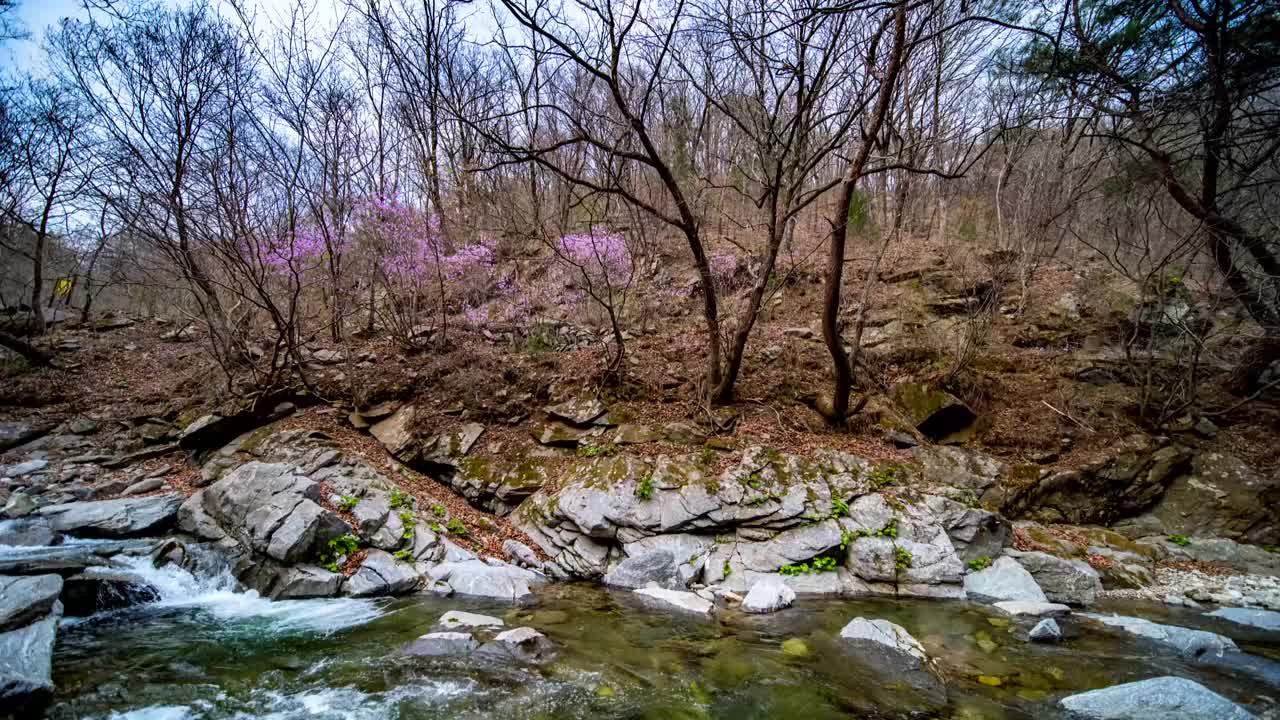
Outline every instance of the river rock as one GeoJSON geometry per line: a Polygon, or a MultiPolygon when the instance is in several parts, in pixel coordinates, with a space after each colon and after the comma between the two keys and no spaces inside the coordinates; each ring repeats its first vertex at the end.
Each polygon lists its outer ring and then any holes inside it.
{"type": "Polygon", "coordinates": [[[103,568],[89,568],[84,572],[66,578],[60,598],[67,616],[87,617],[100,612],[116,610],[154,601],[160,597],[159,591],[144,578],[132,572],[103,568]]]}
{"type": "Polygon", "coordinates": [[[61,539],[53,529],[48,518],[41,516],[34,516],[0,521],[0,545],[15,546],[44,546],[53,545],[61,539]]]}
{"type": "Polygon", "coordinates": [[[1094,690],[1069,696],[1060,701],[1061,706],[1079,717],[1091,720],[1253,720],[1254,716],[1239,705],[1189,679],[1166,676],[1094,690]]]}
{"type": "Polygon", "coordinates": [[[477,559],[443,562],[429,570],[431,581],[445,583],[455,594],[484,597],[516,602],[533,599],[532,586],[544,583],[546,578],[537,573],[507,564],[492,565],[477,559]]]}
{"type": "Polygon", "coordinates": [[[50,613],[57,602],[63,587],[63,578],[54,574],[21,577],[8,577],[0,576],[0,631],[8,631],[28,624],[37,619],[50,613]]]}
{"type": "Polygon", "coordinates": [[[631,589],[653,586],[675,589],[684,589],[686,585],[679,576],[678,567],[674,554],[667,550],[654,550],[647,553],[632,556],[625,559],[604,575],[603,583],[610,586],[631,589]]]}
{"type": "Polygon", "coordinates": [[[1061,629],[1056,621],[1052,618],[1046,618],[1041,620],[1033,627],[1028,636],[1031,641],[1038,642],[1059,642],[1063,637],[1061,629]]]}
{"type": "Polygon", "coordinates": [[[480,648],[480,643],[471,634],[460,632],[435,632],[423,635],[410,643],[403,651],[405,655],[421,657],[443,657],[468,655],[480,648]]]}
{"type": "Polygon", "coordinates": [[[552,418],[575,425],[583,426],[588,425],[605,414],[607,408],[602,402],[595,398],[576,398],[545,408],[546,413],[552,418]]]}
{"type": "Polygon", "coordinates": [[[491,642],[484,644],[478,651],[482,654],[532,664],[540,664],[550,661],[554,654],[554,644],[544,635],[531,627],[518,627],[498,633],[491,642]]]}
{"type": "Polygon", "coordinates": [[[57,626],[61,615],[61,607],[55,604],[50,614],[42,619],[20,628],[0,633],[0,710],[16,717],[39,716],[52,697],[54,688],[52,680],[52,658],[57,626]]]}
{"type": "Polygon", "coordinates": [[[998,558],[989,568],[966,575],[964,579],[964,588],[967,595],[973,599],[984,602],[994,602],[1008,600],[1036,602],[1047,602],[1047,597],[1030,573],[1011,557],[1006,556],[998,558]]]}
{"type": "Polygon", "coordinates": [[[0,468],[0,476],[4,476],[14,478],[21,478],[44,470],[49,464],[47,460],[42,458],[36,458],[24,462],[0,468]]]}
{"type": "Polygon", "coordinates": [[[1080,606],[1091,605],[1103,588],[1100,574],[1084,561],[1063,559],[1043,552],[1024,552],[1012,551],[1008,554],[1015,558],[1019,565],[1028,571],[1049,601],[1080,606]]]}
{"type": "Polygon", "coordinates": [[[420,578],[411,565],[400,562],[388,552],[377,549],[370,549],[360,568],[343,585],[344,594],[355,597],[365,597],[403,594],[415,590],[418,586],[420,578]]]}
{"type": "Polygon", "coordinates": [[[522,542],[512,539],[506,539],[502,545],[503,551],[509,560],[522,567],[539,571],[542,567],[542,563],[535,551],[522,542]]]}
{"type": "MultiPolygon", "coordinates": [[[[1001,515],[979,508],[973,507],[939,496],[929,496],[924,499],[924,505],[946,532],[959,559],[964,563],[980,557],[998,557],[1010,540],[1011,530],[1009,523],[1001,515]]],[[[940,450],[956,450],[956,448],[934,446],[940,450]]]]}
{"type": "Polygon", "coordinates": [[[1280,632],[1280,612],[1248,608],[1229,607],[1216,610],[1206,614],[1212,617],[1220,618],[1233,623],[1244,625],[1267,631],[1280,632]]]}
{"type": "Polygon", "coordinates": [[[912,672],[926,669],[930,664],[930,660],[923,646],[905,629],[887,620],[858,617],[848,623],[840,632],[841,642],[866,657],[870,664],[894,672],[912,672]]]}
{"type": "Polygon", "coordinates": [[[342,575],[314,565],[300,564],[282,570],[269,593],[272,600],[320,598],[334,597],[338,594],[345,579],[342,575]]]}
{"type": "Polygon", "coordinates": [[[449,611],[442,615],[436,623],[437,627],[453,631],[464,629],[468,630],[501,628],[505,626],[505,622],[500,618],[457,610],[449,611]]]}
{"type": "Polygon", "coordinates": [[[87,538],[130,538],[156,535],[162,533],[174,525],[184,498],[176,493],[149,497],[67,503],[47,506],[36,510],[38,514],[49,519],[50,525],[56,531],[87,538]]]}
{"type": "Polygon", "coordinates": [[[712,602],[694,593],[662,588],[641,588],[632,592],[644,599],[647,603],[669,609],[673,609],[708,616],[712,613],[714,606],[712,602]]]}
{"type": "Polygon", "coordinates": [[[1002,601],[993,603],[994,607],[1010,615],[1039,617],[1044,616],[1064,616],[1071,613],[1070,606],[1058,603],[1023,601],[1002,601]]]}
{"type": "Polygon", "coordinates": [[[11,494],[0,511],[0,515],[7,518],[23,518],[28,516],[35,512],[38,506],[33,497],[27,492],[18,491],[11,494]]]}
{"type": "Polygon", "coordinates": [[[1145,638],[1173,649],[1185,657],[1198,657],[1206,655],[1222,656],[1225,652],[1238,650],[1236,643],[1230,638],[1214,633],[1175,626],[1159,624],[1141,618],[1112,615],[1084,615],[1110,627],[1117,627],[1133,635],[1145,638]]]}
{"type": "Polygon", "coordinates": [[[34,426],[28,423],[18,422],[0,422],[0,452],[6,451],[11,448],[24,444],[41,436],[50,430],[48,426],[34,426]]]}
{"type": "Polygon", "coordinates": [[[774,612],[790,606],[794,602],[796,595],[795,591],[779,578],[771,580],[763,580],[753,583],[742,603],[741,608],[744,612],[761,614],[774,612]]]}

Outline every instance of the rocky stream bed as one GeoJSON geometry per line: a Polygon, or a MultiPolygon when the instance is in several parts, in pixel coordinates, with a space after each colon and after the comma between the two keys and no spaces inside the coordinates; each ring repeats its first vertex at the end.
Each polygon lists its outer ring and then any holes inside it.
{"type": "MultiPolygon", "coordinates": [[[[502,557],[481,556],[456,542],[465,532],[442,506],[423,506],[388,477],[318,433],[269,426],[234,434],[217,418],[197,420],[176,439],[202,469],[190,487],[142,476],[112,488],[68,468],[110,464],[110,458],[35,450],[28,461],[4,469],[8,493],[0,533],[0,710],[11,715],[62,718],[837,718],[1239,718],[1280,716],[1280,562],[1256,543],[1275,531],[1270,512],[1224,490],[1212,494],[1218,514],[1185,503],[1187,490],[1215,482],[1206,460],[1167,443],[1068,474],[1039,473],[1019,485],[1001,481],[1018,470],[956,447],[918,447],[914,466],[879,463],[828,450],[806,458],[748,446],[714,469],[696,457],[571,453],[552,476],[532,461],[501,468],[465,457],[480,432],[464,424],[453,435],[418,438],[389,410],[372,432],[400,462],[430,470],[474,505],[509,518],[530,540],[504,542],[502,557]],[[1168,534],[1170,525],[1188,517],[1215,534],[1193,538],[1168,534]],[[1206,558],[1219,558],[1231,572],[1201,573],[1206,558]],[[1067,533],[1039,523],[1076,522],[1067,533]]],[[[568,410],[558,422],[592,424],[568,410]]]]}

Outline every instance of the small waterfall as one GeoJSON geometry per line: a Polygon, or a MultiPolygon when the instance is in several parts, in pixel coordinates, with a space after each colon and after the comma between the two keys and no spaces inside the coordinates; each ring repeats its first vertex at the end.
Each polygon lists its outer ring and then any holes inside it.
{"type": "Polygon", "coordinates": [[[150,556],[117,556],[121,569],[137,576],[157,589],[158,596],[143,606],[155,609],[194,609],[200,615],[228,625],[244,624],[253,631],[276,635],[303,633],[326,635],[370,622],[383,614],[380,602],[367,599],[344,598],[271,601],[252,590],[241,592],[236,590],[237,583],[226,565],[209,567],[212,572],[195,575],[172,562],[156,568],[150,556]]]}

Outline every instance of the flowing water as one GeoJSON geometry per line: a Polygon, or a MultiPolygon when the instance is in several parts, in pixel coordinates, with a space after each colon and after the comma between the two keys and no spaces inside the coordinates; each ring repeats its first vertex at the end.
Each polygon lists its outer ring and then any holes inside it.
{"type": "MultiPolygon", "coordinates": [[[[966,719],[1054,718],[1056,699],[1070,693],[1163,674],[1186,675],[1240,702],[1253,702],[1273,691],[1238,674],[1183,661],[1119,634],[1063,623],[1070,637],[1062,645],[1035,645],[1024,640],[1028,624],[1009,620],[977,605],[939,601],[801,600],[796,607],[767,617],[727,613],[712,622],[646,608],[625,595],[586,585],[556,585],[542,591],[536,604],[525,607],[456,598],[417,597],[392,600],[341,599],[269,602],[253,593],[239,593],[226,573],[200,580],[173,566],[157,570],[143,557],[133,567],[160,589],[160,598],[148,605],[63,622],[53,662],[58,693],[50,717],[176,720],[239,718],[497,719],[501,720],[722,718],[726,719],[928,717],[966,719]],[[436,660],[402,657],[398,651],[452,608],[502,616],[509,627],[529,625],[545,633],[561,648],[555,662],[537,669],[467,657],[436,660]],[[858,615],[885,618],[905,626],[938,660],[947,685],[945,697],[932,699],[860,663],[835,641],[841,627],[858,615]]],[[[1251,652],[1273,655],[1280,644],[1258,636],[1244,645],[1251,652]]],[[[1172,620],[1223,631],[1187,613],[1172,620]]],[[[1134,613],[1143,609],[1111,607],[1105,609],[1134,613]]]]}

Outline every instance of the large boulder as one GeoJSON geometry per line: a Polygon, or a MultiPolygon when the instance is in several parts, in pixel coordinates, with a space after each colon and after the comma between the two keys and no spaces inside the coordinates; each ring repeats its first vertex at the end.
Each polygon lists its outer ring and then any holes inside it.
{"type": "Polygon", "coordinates": [[[482,655],[529,664],[540,664],[548,662],[553,659],[555,650],[553,643],[544,635],[531,627],[517,627],[497,634],[492,641],[484,644],[479,651],[482,655]]]}
{"type": "Polygon", "coordinates": [[[254,551],[281,562],[291,563],[306,559],[331,539],[343,533],[348,527],[339,517],[319,504],[321,490],[317,482],[298,473],[298,468],[293,465],[252,461],[244,464],[209,487],[193,495],[183,506],[183,526],[198,525],[199,517],[206,515],[216,522],[221,531],[241,542],[254,551]]]}
{"type": "Polygon", "coordinates": [[[924,481],[941,488],[950,488],[958,495],[968,495],[974,499],[998,498],[1000,481],[1011,472],[1006,464],[995,458],[972,449],[951,446],[923,445],[912,448],[912,454],[921,467],[921,473],[924,481]]]}
{"type": "Polygon", "coordinates": [[[417,588],[420,580],[412,565],[398,561],[394,556],[382,550],[371,549],[357,571],[343,585],[344,594],[357,597],[396,595],[411,592],[417,588]]]}
{"type": "Polygon", "coordinates": [[[116,610],[153,601],[160,597],[159,590],[138,574],[126,571],[100,568],[89,568],[84,572],[68,577],[65,581],[60,597],[66,616],[88,616],[101,612],[116,610]]]}
{"type": "Polygon", "coordinates": [[[1268,476],[1255,471],[1236,457],[1221,452],[1202,452],[1191,461],[1190,471],[1174,479],[1160,500],[1148,513],[1160,524],[1160,533],[1193,536],[1218,536],[1249,544],[1280,544],[1280,521],[1270,509],[1280,505],[1280,474],[1274,473],[1268,476]]]}
{"type": "Polygon", "coordinates": [[[23,422],[0,422],[0,452],[6,451],[11,448],[27,443],[40,437],[50,430],[52,426],[42,425],[35,425],[23,422]]]}
{"type": "Polygon", "coordinates": [[[324,598],[337,596],[345,579],[342,575],[314,565],[300,564],[282,570],[268,593],[273,600],[290,599],[324,598]]]}
{"type": "Polygon", "coordinates": [[[0,633],[0,710],[15,717],[38,717],[53,696],[52,659],[57,627],[61,614],[61,607],[55,604],[47,616],[20,628],[0,633]]]}
{"type": "Polygon", "coordinates": [[[33,621],[50,613],[57,602],[63,587],[63,578],[54,574],[20,577],[8,577],[0,576],[0,631],[6,631],[27,625],[33,621]]]}
{"type": "Polygon", "coordinates": [[[490,564],[478,559],[442,562],[430,570],[429,577],[433,583],[443,583],[453,594],[484,597],[516,602],[531,600],[533,596],[532,587],[545,583],[545,578],[537,573],[505,563],[490,564]]]}
{"type": "Polygon", "coordinates": [[[1082,606],[1092,604],[1103,589],[1100,574],[1085,561],[1064,559],[1042,552],[1024,552],[1012,551],[1008,554],[1015,558],[1020,565],[1029,572],[1050,602],[1082,606]]]}
{"type": "Polygon", "coordinates": [[[997,559],[989,568],[966,575],[964,579],[964,587],[968,596],[972,599],[985,602],[1010,601],[1047,602],[1047,597],[1032,575],[1010,556],[997,559]]]}
{"type": "Polygon", "coordinates": [[[971,435],[978,416],[959,399],[943,390],[925,384],[904,382],[896,384],[891,393],[896,404],[901,407],[920,433],[933,442],[941,444],[964,443],[971,435]]]}
{"type": "Polygon", "coordinates": [[[1169,445],[1155,448],[1141,444],[1129,451],[1079,469],[1052,473],[1016,489],[1006,500],[1001,510],[1010,517],[1023,517],[1041,522],[1055,523],[1111,525],[1119,520],[1139,515],[1156,505],[1170,485],[1190,468],[1191,452],[1183,446],[1169,445]]]}
{"type": "Polygon", "coordinates": [[[659,549],[642,554],[634,555],[623,560],[603,576],[603,584],[611,586],[632,589],[653,585],[670,589],[684,589],[686,585],[679,576],[678,564],[673,553],[668,550],[659,549]]]}
{"type": "Polygon", "coordinates": [[[1166,676],[1070,695],[1060,701],[1061,706],[1078,717],[1090,720],[1253,720],[1254,716],[1239,705],[1193,681],[1185,678],[1166,676]]]}
{"type": "MultiPolygon", "coordinates": [[[[967,562],[982,557],[998,557],[1011,538],[1010,524],[999,514],[976,507],[969,506],[944,497],[929,496],[924,499],[924,506],[945,530],[960,561],[967,562]]],[[[956,448],[940,448],[951,450],[956,448]]]]}
{"type": "Polygon", "coordinates": [[[904,628],[887,620],[858,617],[848,623],[841,631],[839,637],[840,645],[854,654],[866,665],[874,668],[879,672],[904,680],[918,686],[937,687],[942,684],[935,665],[922,645],[904,628]]]}
{"type": "Polygon", "coordinates": [[[55,531],[86,538],[130,538],[159,535],[175,525],[179,508],[184,498],[176,493],[146,497],[69,503],[46,506],[36,510],[39,515],[48,519],[51,528],[55,531]]]}
{"type": "Polygon", "coordinates": [[[795,591],[779,578],[768,578],[753,583],[742,603],[741,608],[744,612],[761,614],[774,612],[790,606],[794,602],[796,595],[795,591]]]}
{"type": "Polygon", "coordinates": [[[473,423],[463,425],[453,431],[439,434],[423,434],[418,426],[419,409],[412,404],[401,406],[392,415],[371,426],[370,432],[394,458],[412,467],[433,474],[443,469],[452,469],[460,459],[466,455],[484,430],[483,426],[473,423]]]}

